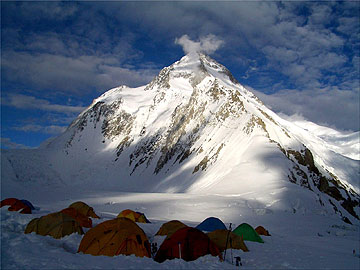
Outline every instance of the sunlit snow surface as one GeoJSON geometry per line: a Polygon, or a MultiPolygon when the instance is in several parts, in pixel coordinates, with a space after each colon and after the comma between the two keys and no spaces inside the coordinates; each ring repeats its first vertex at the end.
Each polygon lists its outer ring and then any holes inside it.
{"type": "MultiPolygon", "coordinates": [[[[240,256],[242,260],[242,269],[359,269],[359,224],[351,225],[344,223],[336,216],[318,206],[318,212],[310,205],[314,199],[305,192],[295,190],[296,197],[286,199],[285,190],[275,190],[271,191],[278,194],[277,200],[265,204],[258,194],[241,194],[233,196],[145,193],[128,193],[95,191],[84,194],[77,190],[62,196],[50,190],[34,194],[25,194],[39,209],[29,216],[7,211],[4,206],[1,210],[1,269],[205,269],[240,269],[231,264],[231,257],[240,256]],[[152,224],[140,224],[150,240],[160,244],[163,238],[153,236],[164,222],[177,218],[190,226],[195,226],[208,216],[216,216],[223,220],[228,227],[231,221],[233,229],[241,223],[246,222],[254,226],[262,225],[270,231],[271,237],[263,237],[265,244],[245,241],[250,251],[246,253],[238,250],[227,250],[226,262],[220,262],[218,258],[209,255],[192,262],[186,262],[178,259],[165,261],[162,265],[151,259],[120,255],[113,257],[85,255],[77,252],[82,236],[75,234],[57,240],[50,237],[33,234],[24,235],[24,230],[28,222],[32,219],[66,207],[71,203],[78,200],[82,200],[90,204],[101,217],[101,220],[93,219],[94,225],[114,217],[121,211],[128,208],[144,212],[152,224]],[[357,255],[352,255],[355,248],[357,255]]],[[[23,198],[20,192],[17,196],[23,198]]]]}

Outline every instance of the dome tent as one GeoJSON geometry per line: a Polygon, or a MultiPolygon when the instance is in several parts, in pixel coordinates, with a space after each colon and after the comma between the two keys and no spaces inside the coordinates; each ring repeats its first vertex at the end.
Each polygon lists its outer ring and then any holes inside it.
{"type": "Polygon", "coordinates": [[[135,222],[144,223],[150,223],[150,222],[143,213],[132,211],[134,210],[126,209],[119,213],[120,214],[116,217],[124,217],[129,219],[135,222]]]}
{"type": "Polygon", "coordinates": [[[32,212],[30,206],[29,206],[22,201],[18,199],[14,198],[8,198],[1,201],[1,205],[0,207],[7,206],[7,205],[11,207],[8,208],[8,211],[17,211],[21,210],[20,213],[25,214],[31,214],[32,212]]]}
{"type": "Polygon", "coordinates": [[[58,212],[56,213],[52,213],[42,217],[31,220],[28,224],[25,230],[25,234],[34,232],[37,234],[45,236],[48,235],[52,236],[54,238],[58,239],[70,234],[74,233],[83,234],[83,230],[78,222],[70,216],[64,213],[58,212]]]}
{"type": "Polygon", "coordinates": [[[264,242],[262,239],[254,229],[252,226],[246,223],[243,223],[233,230],[233,233],[237,234],[238,236],[243,237],[243,240],[252,241],[261,243],[265,243],[264,242]]]}
{"type": "Polygon", "coordinates": [[[262,226],[258,226],[255,230],[259,235],[270,236],[271,236],[269,232],[262,226]]]}
{"type": "Polygon", "coordinates": [[[78,222],[80,226],[88,228],[92,228],[92,220],[88,217],[79,212],[77,209],[71,207],[61,210],[60,212],[64,213],[70,216],[78,222]]]}
{"type": "Polygon", "coordinates": [[[202,231],[211,232],[219,229],[223,229],[225,230],[227,229],[224,223],[219,219],[215,217],[210,217],[206,219],[197,226],[196,227],[197,229],[202,231]]]}
{"type": "Polygon", "coordinates": [[[215,230],[215,231],[207,233],[208,237],[217,245],[220,251],[225,251],[223,250],[231,248],[234,249],[240,249],[244,251],[245,252],[249,251],[242,238],[234,233],[228,230],[215,230]]]}
{"type": "Polygon", "coordinates": [[[169,237],[178,230],[182,228],[187,227],[185,224],[177,220],[174,220],[167,222],[162,225],[156,234],[157,235],[165,235],[169,237]]]}
{"type": "Polygon", "coordinates": [[[99,219],[100,218],[94,211],[94,209],[85,203],[80,201],[76,201],[78,202],[72,203],[73,204],[69,205],[69,208],[74,208],[79,212],[84,215],[88,217],[97,218],[99,219]]]}
{"type": "Polygon", "coordinates": [[[183,228],[178,230],[170,237],[166,238],[158,250],[154,260],[160,263],[168,259],[180,258],[186,261],[191,261],[195,260],[200,257],[205,255],[210,254],[214,256],[219,256],[222,261],[221,251],[218,248],[210,239],[206,234],[195,228],[187,227],[183,228]]]}
{"type": "Polygon", "coordinates": [[[139,257],[151,257],[149,241],[143,230],[133,221],[127,218],[115,218],[117,219],[108,220],[99,224],[87,232],[82,239],[79,246],[78,251],[86,254],[97,255],[115,256],[120,254],[127,255],[133,254],[139,257]]]}

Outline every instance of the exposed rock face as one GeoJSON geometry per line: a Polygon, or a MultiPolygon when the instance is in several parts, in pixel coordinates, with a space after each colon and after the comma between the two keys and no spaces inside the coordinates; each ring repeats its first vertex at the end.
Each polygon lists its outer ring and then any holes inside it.
{"type": "MultiPolygon", "coordinates": [[[[249,159],[253,150],[269,148],[287,169],[283,170],[284,178],[317,194],[328,197],[336,210],[345,218],[345,211],[359,219],[355,209],[359,209],[359,195],[349,186],[343,183],[334,173],[330,173],[327,167],[317,164],[311,151],[280,123],[280,118],[264,106],[262,102],[250,92],[240,85],[226,68],[209,57],[201,54],[194,58],[187,56],[170,66],[165,68],[146,86],[134,89],[123,86],[109,91],[94,101],[92,105],[75,120],[63,137],[67,139],[63,151],[68,154],[79,149],[76,145],[85,148],[94,155],[100,153],[110,158],[112,164],[121,168],[125,176],[135,182],[146,173],[160,183],[165,179],[178,179],[176,175],[184,175],[189,186],[201,179],[210,175],[212,171],[217,172],[227,168],[236,168],[242,159],[249,159]],[[336,207],[335,201],[343,207],[343,212],[336,207]],[[91,145],[86,141],[91,139],[91,145]]],[[[215,182],[208,185],[213,186],[220,181],[215,182]]],[[[268,160],[264,158],[265,165],[268,160]]]]}

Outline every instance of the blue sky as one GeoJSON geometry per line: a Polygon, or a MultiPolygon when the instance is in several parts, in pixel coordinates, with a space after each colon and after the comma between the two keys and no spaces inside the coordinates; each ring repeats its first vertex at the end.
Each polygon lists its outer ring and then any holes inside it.
{"type": "Polygon", "coordinates": [[[311,121],[341,130],[359,131],[359,124],[360,5],[358,1],[350,2],[183,2],[1,2],[1,148],[18,148],[35,147],[48,138],[59,134],[96,98],[108,89],[121,85],[138,86],[146,84],[164,67],[180,59],[184,54],[184,43],[174,42],[187,34],[189,42],[203,42],[211,37],[211,42],[215,42],[217,50],[211,51],[211,57],[226,66],[242,84],[252,90],[275,112],[302,117],[311,121]]]}

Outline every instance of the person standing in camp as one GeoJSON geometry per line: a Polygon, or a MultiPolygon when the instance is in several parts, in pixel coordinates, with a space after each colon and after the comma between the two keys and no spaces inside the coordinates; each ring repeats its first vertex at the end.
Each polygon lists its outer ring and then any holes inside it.
{"type": "Polygon", "coordinates": [[[158,246],[157,248],[157,243],[152,243],[151,245],[151,249],[152,257],[156,257],[155,256],[157,252],[158,246]]]}

